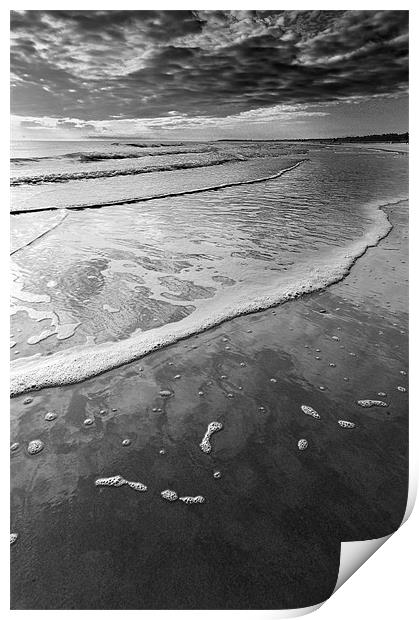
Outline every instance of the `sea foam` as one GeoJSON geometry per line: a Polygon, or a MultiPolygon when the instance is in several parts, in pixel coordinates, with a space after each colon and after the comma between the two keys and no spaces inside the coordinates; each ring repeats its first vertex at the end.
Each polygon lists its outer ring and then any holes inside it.
{"type": "Polygon", "coordinates": [[[223,426],[221,422],[214,421],[209,424],[206,432],[200,444],[201,450],[205,453],[209,453],[212,451],[212,447],[210,441],[212,434],[218,431],[222,430],[223,426]]]}
{"type": "Polygon", "coordinates": [[[256,283],[253,291],[249,289],[238,291],[233,295],[207,300],[192,313],[176,323],[171,323],[146,331],[137,330],[128,339],[94,345],[82,345],[52,354],[47,358],[38,354],[30,357],[14,360],[11,364],[11,396],[38,389],[80,382],[88,378],[139,359],[151,352],[203,331],[207,330],[233,318],[265,309],[292,300],[305,294],[320,290],[343,279],[349,272],[356,259],[363,255],[368,247],[374,246],[389,233],[392,227],[385,213],[378,207],[371,207],[372,224],[362,237],[345,248],[336,249],[332,266],[330,254],[327,258],[319,259],[316,265],[307,264],[297,278],[291,282],[273,281],[262,290],[258,289],[256,283]]]}
{"type": "Polygon", "coordinates": [[[320,419],[320,414],[312,408],[309,406],[305,405],[301,405],[301,410],[302,410],[304,414],[308,415],[316,419],[320,419]]]}
{"type": "Polygon", "coordinates": [[[205,498],[203,496],[199,495],[197,496],[184,496],[179,498],[180,501],[187,504],[194,504],[203,503],[205,502],[205,498]]]}
{"type": "Polygon", "coordinates": [[[133,489],[138,491],[143,492],[147,491],[147,486],[140,482],[134,481],[129,481],[125,479],[120,475],[117,475],[105,478],[100,478],[95,481],[95,486],[107,486],[120,487],[126,485],[133,489]]]}

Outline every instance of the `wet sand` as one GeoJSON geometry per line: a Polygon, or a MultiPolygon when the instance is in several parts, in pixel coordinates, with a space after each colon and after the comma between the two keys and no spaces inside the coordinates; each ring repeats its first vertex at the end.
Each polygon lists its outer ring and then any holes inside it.
{"type": "Polygon", "coordinates": [[[144,359],[76,385],[41,390],[12,399],[12,441],[21,445],[12,455],[11,531],[19,534],[11,549],[12,609],[274,609],[314,605],[326,599],[334,589],[339,567],[340,541],[383,537],[400,525],[406,505],[408,477],[408,392],[397,389],[407,387],[408,340],[407,293],[407,202],[387,210],[394,228],[382,242],[359,259],[345,280],[326,289],[266,311],[235,319],[207,332],[148,355],[144,359]],[[127,485],[117,487],[95,486],[96,479],[118,475],[149,487],[140,493],[127,485]],[[182,496],[204,496],[205,503],[190,504],[162,499],[161,492],[168,489],[182,496]],[[211,436],[211,452],[199,449],[209,424],[215,420],[224,426],[211,436]],[[46,447],[36,455],[27,455],[26,446],[32,439],[41,439],[46,447]],[[389,406],[364,408],[356,403],[362,399],[384,400],[389,406]],[[320,420],[302,412],[303,403],[319,413],[320,420]],[[338,420],[351,421],[356,428],[340,427],[338,420]],[[300,451],[297,443],[306,438],[309,447],[300,451]],[[48,411],[58,414],[53,421],[43,419],[48,411]]]}

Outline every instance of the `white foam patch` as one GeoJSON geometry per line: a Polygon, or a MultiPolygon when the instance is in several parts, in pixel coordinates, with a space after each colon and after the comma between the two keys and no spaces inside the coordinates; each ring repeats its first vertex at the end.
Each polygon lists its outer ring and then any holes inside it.
{"type": "Polygon", "coordinates": [[[37,344],[57,332],[49,330],[44,330],[44,331],[37,335],[32,336],[27,339],[27,344],[33,345],[37,344]]]}
{"type": "Polygon", "coordinates": [[[344,420],[338,420],[338,424],[343,428],[353,429],[356,426],[354,422],[344,420]]]}
{"type": "MultiPolygon", "coordinates": [[[[27,340],[28,344],[33,345],[38,343],[55,334],[58,340],[64,340],[72,336],[81,324],[80,322],[72,323],[61,323],[57,313],[48,309],[36,310],[30,306],[13,305],[11,309],[11,315],[17,314],[19,312],[25,312],[32,319],[38,322],[47,319],[49,319],[51,323],[51,328],[44,331],[37,335],[30,336],[27,340]]],[[[37,302],[50,301],[49,297],[33,300],[37,302]]]]}
{"type": "Polygon", "coordinates": [[[184,496],[179,498],[180,501],[187,504],[201,504],[205,502],[205,498],[203,496],[199,495],[197,496],[184,496]]]}
{"type": "Polygon", "coordinates": [[[120,487],[126,485],[133,489],[138,491],[143,492],[147,491],[147,486],[140,482],[134,481],[129,481],[125,479],[120,475],[117,475],[105,478],[100,478],[95,481],[95,486],[107,486],[120,487]]]}
{"type": "Polygon", "coordinates": [[[385,401],[375,400],[366,399],[364,400],[358,400],[357,403],[360,406],[365,408],[376,407],[374,406],[381,407],[388,407],[388,405],[385,401]]]}
{"type": "Polygon", "coordinates": [[[178,498],[178,496],[176,492],[168,489],[161,492],[161,497],[166,500],[172,502],[177,500],[178,498]]]}
{"type": "Polygon", "coordinates": [[[69,338],[74,335],[74,334],[76,330],[80,325],[80,322],[70,323],[59,325],[57,331],[57,339],[59,340],[63,340],[69,338]]]}
{"type": "Polygon", "coordinates": [[[296,298],[304,294],[317,291],[339,281],[348,274],[356,259],[362,255],[368,247],[376,245],[393,228],[382,209],[371,207],[373,224],[360,240],[353,242],[347,249],[337,248],[331,267],[331,256],[320,258],[315,265],[306,265],[297,278],[284,279],[265,281],[261,284],[255,283],[253,289],[238,290],[232,287],[221,296],[206,300],[191,314],[176,323],[171,323],[146,331],[137,330],[126,340],[96,344],[82,345],[58,352],[46,358],[38,355],[13,361],[11,365],[11,394],[16,395],[30,390],[34,384],[36,389],[80,382],[90,377],[141,358],[146,354],[176,342],[191,335],[207,330],[227,320],[277,305],[296,298]]]}
{"type": "Polygon", "coordinates": [[[300,439],[297,444],[298,449],[301,451],[303,451],[307,449],[308,447],[308,441],[305,439],[300,439]]]}
{"type": "Polygon", "coordinates": [[[213,433],[222,430],[223,426],[220,422],[214,421],[209,424],[206,432],[200,444],[201,450],[205,453],[210,453],[212,450],[212,445],[211,447],[210,439],[213,433]]]}
{"type": "Polygon", "coordinates": [[[169,398],[173,394],[170,390],[166,389],[163,389],[159,392],[161,397],[165,398],[169,398]]]}
{"type": "Polygon", "coordinates": [[[30,455],[34,455],[39,453],[40,452],[44,449],[44,444],[41,440],[37,439],[30,441],[27,447],[27,451],[30,455]]]}
{"type": "Polygon", "coordinates": [[[95,481],[95,485],[98,486],[110,486],[119,487],[125,485],[127,482],[123,477],[119,475],[109,477],[105,478],[100,478],[95,481]]]}
{"type": "Polygon", "coordinates": [[[305,405],[301,405],[301,410],[302,410],[304,414],[308,415],[316,419],[320,419],[321,417],[319,413],[309,406],[305,405]]]}
{"type": "Polygon", "coordinates": [[[147,486],[140,482],[131,481],[127,481],[127,485],[131,488],[138,491],[143,492],[147,491],[147,486]]]}

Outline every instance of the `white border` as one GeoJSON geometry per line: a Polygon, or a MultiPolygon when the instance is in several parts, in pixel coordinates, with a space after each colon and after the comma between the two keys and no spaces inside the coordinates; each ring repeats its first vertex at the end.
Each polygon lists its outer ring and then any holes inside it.
{"type": "MultiPolygon", "coordinates": [[[[419,524],[419,512],[417,508],[408,523],[392,536],[392,540],[337,592],[315,613],[319,620],[353,619],[354,614],[361,614],[363,618],[371,614],[384,620],[413,617],[416,607],[416,586],[414,568],[417,572],[417,562],[413,551],[415,542],[417,549],[419,524]]],[[[277,2],[196,2],[161,2],[152,8],[173,10],[198,9],[225,9],[232,10],[255,9],[277,9],[334,10],[341,9],[362,10],[410,10],[411,67],[417,69],[417,49],[418,21],[413,2],[392,3],[388,2],[354,2],[349,5],[337,2],[294,2],[280,8],[277,2]]],[[[266,619],[295,616],[295,612],[271,611],[264,612],[254,611],[244,612],[178,611],[147,612],[141,611],[85,611],[77,610],[77,614],[84,616],[94,614],[108,615],[123,614],[140,614],[144,620],[159,618],[179,618],[187,616],[204,620],[215,615],[219,618],[228,618],[240,615],[240,619],[261,618],[266,619]]],[[[1,55],[4,90],[0,102],[4,127],[9,117],[8,93],[9,19],[9,10],[30,9],[58,9],[56,2],[27,2],[22,3],[9,3],[1,9],[1,55]]],[[[1,306],[2,320],[1,341],[4,354],[1,358],[2,396],[3,412],[1,417],[4,445],[1,453],[4,460],[3,472],[9,469],[8,429],[9,422],[7,413],[9,409],[8,396],[8,309],[6,300],[1,306]]],[[[9,504],[6,510],[2,511],[2,532],[1,594],[1,608],[7,615],[20,616],[28,614],[41,618],[46,612],[50,616],[73,613],[69,611],[9,611],[9,542],[7,533],[9,528],[9,504]]],[[[9,161],[8,138],[7,132],[3,139],[1,154],[2,158],[3,201],[1,206],[2,264],[4,268],[0,270],[0,291],[8,290],[8,277],[7,273],[9,236],[8,211],[8,176],[9,161]]],[[[410,427],[410,483],[408,508],[406,516],[412,511],[417,485],[418,460],[416,455],[417,447],[417,412],[415,408],[415,380],[417,376],[417,358],[411,354],[410,365],[410,404],[411,408],[410,427]]],[[[417,173],[415,115],[411,113],[410,142],[410,158],[411,180],[410,197],[411,211],[410,230],[417,231],[417,215],[415,211],[417,186],[416,179],[417,173]]],[[[74,0],[71,4],[72,9],[106,10],[123,9],[149,9],[149,4],[129,2],[82,2],[74,0]]],[[[410,282],[411,318],[410,343],[414,354],[412,343],[418,342],[417,311],[419,300],[416,277],[410,282]]],[[[410,97],[411,111],[417,110],[417,87],[412,70],[410,97]]],[[[410,253],[410,264],[417,266],[417,247],[412,247],[410,253]]],[[[358,543],[345,543],[353,546],[358,543]]],[[[412,243],[415,237],[411,234],[412,243]]]]}

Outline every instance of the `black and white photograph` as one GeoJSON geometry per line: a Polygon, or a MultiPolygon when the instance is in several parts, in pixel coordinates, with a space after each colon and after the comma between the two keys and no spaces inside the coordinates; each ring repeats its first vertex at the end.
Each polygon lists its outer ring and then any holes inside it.
{"type": "Polygon", "coordinates": [[[409,157],[409,10],[193,9],[142,9],[15,9],[10,11],[10,610],[293,610],[316,607],[331,597],[338,583],[342,543],[380,539],[395,533],[404,521],[409,493],[408,285],[409,157]]]}

